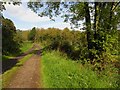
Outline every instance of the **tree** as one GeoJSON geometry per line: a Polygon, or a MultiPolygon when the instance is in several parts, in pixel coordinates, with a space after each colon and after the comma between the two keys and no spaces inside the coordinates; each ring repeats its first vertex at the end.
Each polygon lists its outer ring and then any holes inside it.
{"type": "Polygon", "coordinates": [[[19,44],[23,43],[23,40],[22,31],[18,29],[19,30],[16,30],[15,40],[18,41],[19,44]]]}
{"type": "Polygon", "coordinates": [[[15,41],[16,31],[16,27],[15,27],[13,22],[9,19],[2,17],[2,54],[4,55],[11,54],[15,54],[16,52],[20,52],[19,45],[20,47],[20,45],[16,39],[15,41]]]}
{"type": "Polygon", "coordinates": [[[79,27],[80,25],[80,21],[82,20],[84,24],[86,29],[87,39],[87,45],[88,51],[87,57],[90,59],[91,63],[94,62],[94,59],[99,60],[103,60],[101,56],[103,55],[103,53],[107,52],[108,45],[107,47],[107,45],[109,41],[109,39],[107,39],[107,37],[112,35],[111,31],[112,32],[115,31],[117,25],[120,20],[120,2],[44,2],[46,3],[40,2],[29,2],[28,5],[28,7],[32,9],[34,12],[38,13],[39,16],[47,16],[53,20],[55,19],[53,18],[59,15],[63,18],[65,22],[69,21],[70,23],[76,27],[79,27]],[[42,6],[43,7],[42,10],[44,11],[40,12],[39,11],[39,10],[42,6]]]}
{"type": "Polygon", "coordinates": [[[33,42],[35,41],[36,32],[36,28],[34,27],[35,28],[31,28],[33,29],[29,32],[28,39],[29,40],[33,42]]]}

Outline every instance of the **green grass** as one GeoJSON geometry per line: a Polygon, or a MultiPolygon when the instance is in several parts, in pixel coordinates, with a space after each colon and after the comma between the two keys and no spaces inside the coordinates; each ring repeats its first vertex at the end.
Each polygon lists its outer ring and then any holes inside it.
{"type": "Polygon", "coordinates": [[[32,49],[33,43],[29,41],[25,41],[27,42],[23,42],[23,43],[20,49],[21,49],[21,52],[25,52],[29,50],[31,47],[32,49]]]}
{"type": "Polygon", "coordinates": [[[4,86],[5,88],[8,84],[10,80],[19,69],[22,64],[26,62],[25,61],[29,59],[32,55],[33,54],[30,54],[26,56],[20,60],[19,61],[14,67],[11,67],[13,68],[7,71],[3,74],[0,76],[0,79],[2,77],[3,88],[4,86]]]}
{"type": "Polygon", "coordinates": [[[1,60],[6,60],[14,58],[13,56],[9,56],[3,55],[1,60]]]}
{"type": "Polygon", "coordinates": [[[76,62],[69,59],[66,59],[66,58],[62,56],[61,57],[59,52],[57,52],[53,51],[55,52],[50,52],[43,55],[42,58],[42,70],[43,84],[45,88],[110,88],[114,87],[113,80],[109,78],[110,77],[104,75],[102,76],[97,75],[97,73],[93,71],[89,68],[84,66],[82,66],[82,64],[76,62]]]}

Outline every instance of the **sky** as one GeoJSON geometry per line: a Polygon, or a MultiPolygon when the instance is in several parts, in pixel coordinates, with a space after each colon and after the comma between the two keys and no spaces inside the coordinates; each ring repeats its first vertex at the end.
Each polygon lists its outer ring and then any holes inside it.
{"type": "Polygon", "coordinates": [[[22,3],[21,5],[17,5],[7,4],[5,6],[6,10],[3,11],[3,16],[6,18],[8,18],[12,20],[17,29],[24,30],[32,29],[33,27],[42,28],[46,28],[44,29],[52,27],[57,28],[64,29],[66,27],[70,28],[69,29],[71,28],[69,23],[67,23],[63,22],[63,19],[59,17],[56,18],[55,21],[51,21],[48,17],[41,17],[39,16],[31,10],[32,9],[27,8],[27,4],[26,2],[22,2],[22,3]]]}

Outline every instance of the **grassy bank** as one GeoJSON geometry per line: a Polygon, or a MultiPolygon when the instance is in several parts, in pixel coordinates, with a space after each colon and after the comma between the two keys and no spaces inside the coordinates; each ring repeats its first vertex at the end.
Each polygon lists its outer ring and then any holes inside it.
{"type": "Polygon", "coordinates": [[[14,77],[14,75],[18,70],[20,67],[20,65],[21,67],[24,62],[25,64],[25,61],[29,59],[32,55],[33,54],[30,54],[26,56],[20,60],[19,61],[16,65],[9,70],[5,72],[5,73],[0,76],[1,77],[2,77],[3,88],[4,87],[6,87],[9,83],[9,82],[12,77],[13,75],[14,77]]]}
{"type": "Polygon", "coordinates": [[[45,88],[110,88],[115,87],[115,82],[114,78],[103,75],[104,76],[99,76],[96,72],[92,71],[89,67],[85,66],[84,66],[81,64],[66,58],[62,56],[60,56],[60,54],[61,53],[53,51],[55,52],[50,52],[43,55],[42,58],[42,67],[43,83],[45,88]]]}

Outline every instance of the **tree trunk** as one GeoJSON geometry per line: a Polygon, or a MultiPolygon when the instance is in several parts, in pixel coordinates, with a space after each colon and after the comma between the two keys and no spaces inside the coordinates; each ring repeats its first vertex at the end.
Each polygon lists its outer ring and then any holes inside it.
{"type": "Polygon", "coordinates": [[[88,2],[85,2],[84,5],[85,5],[84,10],[85,8],[85,20],[86,26],[87,38],[88,46],[88,50],[91,49],[92,49],[92,41],[91,43],[92,38],[91,35],[92,37],[91,30],[91,26],[90,13],[89,9],[88,2]]]}

